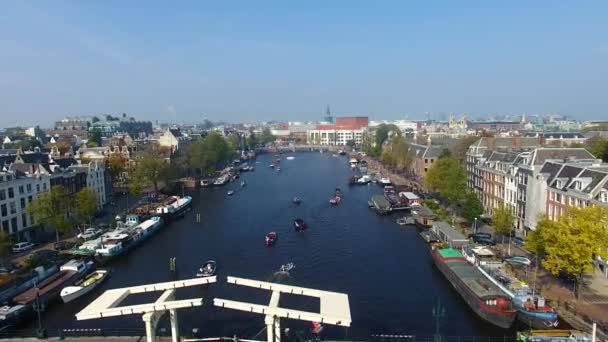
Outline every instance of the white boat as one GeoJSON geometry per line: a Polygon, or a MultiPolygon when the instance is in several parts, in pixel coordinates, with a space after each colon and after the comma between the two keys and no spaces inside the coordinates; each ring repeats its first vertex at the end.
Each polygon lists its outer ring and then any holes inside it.
{"type": "Polygon", "coordinates": [[[224,185],[228,183],[230,179],[230,175],[228,174],[226,174],[219,177],[213,182],[214,187],[215,186],[220,186],[224,185]]]}
{"type": "Polygon", "coordinates": [[[227,196],[231,196],[235,193],[234,192],[233,190],[229,190],[228,192],[227,190],[227,196]]]}
{"type": "Polygon", "coordinates": [[[217,267],[217,263],[213,260],[209,260],[203,264],[199,270],[196,275],[198,277],[209,277],[214,275],[216,271],[217,267]]]}
{"type": "Polygon", "coordinates": [[[172,218],[179,216],[185,212],[188,208],[192,201],[192,197],[190,196],[178,197],[180,196],[172,196],[165,200],[163,205],[156,208],[156,214],[166,215],[172,218]]]}
{"type": "Polygon", "coordinates": [[[380,177],[379,183],[384,186],[389,185],[391,185],[392,184],[390,179],[387,177],[382,177],[381,179],[380,177]]]}
{"type": "Polygon", "coordinates": [[[83,232],[78,234],[77,236],[78,238],[86,240],[94,238],[98,236],[102,233],[102,231],[96,228],[88,228],[83,231],[83,232]]]}
{"type": "Polygon", "coordinates": [[[101,257],[115,257],[134,247],[153,234],[164,224],[160,217],[155,216],[134,227],[122,228],[118,228],[101,236],[102,242],[102,247],[96,250],[96,254],[101,257]]]}
{"type": "Polygon", "coordinates": [[[85,278],[79,281],[73,286],[68,286],[62,289],[60,294],[62,299],[65,304],[76,299],[90,292],[96,288],[109,274],[107,270],[96,270],[85,278]]]}
{"type": "Polygon", "coordinates": [[[290,156],[286,157],[286,160],[293,160],[296,158],[293,156],[290,156]]]}
{"type": "Polygon", "coordinates": [[[357,179],[357,183],[360,184],[366,184],[370,182],[371,182],[372,179],[371,176],[367,175],[363,175],[361,178],[357,179]]]}

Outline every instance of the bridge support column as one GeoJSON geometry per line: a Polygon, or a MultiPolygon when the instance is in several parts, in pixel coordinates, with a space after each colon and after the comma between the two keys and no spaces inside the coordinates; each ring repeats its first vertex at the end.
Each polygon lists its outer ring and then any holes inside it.
{"type": "Polygon", "coordinates": [[[172,309],[168,311],[170,312],[170,318],[172,337],[172,342],[179,342],[180,340],[179,329],[179,325],[177,313],[177,310],[173,309],[172,309]]]}

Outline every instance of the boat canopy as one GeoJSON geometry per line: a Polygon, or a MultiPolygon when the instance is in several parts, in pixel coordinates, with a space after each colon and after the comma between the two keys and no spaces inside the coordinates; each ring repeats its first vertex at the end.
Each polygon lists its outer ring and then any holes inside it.
{"type": "Polygon", "coordinates": [[[444,258],[462,258],[463,256],[458,250],[451,248],[447,248],[445,249],[439,249],[438,251],[440,255],[444,258]]]}

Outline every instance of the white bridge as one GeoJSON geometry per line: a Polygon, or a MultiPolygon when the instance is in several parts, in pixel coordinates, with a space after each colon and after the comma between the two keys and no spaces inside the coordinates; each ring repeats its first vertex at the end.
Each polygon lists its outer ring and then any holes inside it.
{"type": "MultiPolygon", "coordinates": [[[[236,285],[251,287],[272,292],[268,306],[217,298],[213,300],[215,306],[220,307],[261,314],[265,316],[268,342],[281,342],[280,318],[286,318],[349,327],[351,323],[350,309],[348,295],[340,293],[260,281],[228,276],[227,282],[236,285]],[[310,312],[279,307],[280,293],[308,296],[319,298],[320,302],[320,312],[310,312]]],[[[96,299],[76,315],[77,320],[84,320],[126,315],[141,314],[146,326],[147,342],[153,342],[157,340],[156,329],[159,319],[169,310],[173,342],[179,342],[179,329],[177,309],[199,306],[203,305],[203,298],[197,298],[181,300],[173,300],[177,288],[210,284],[215,283],[217,279],[213,276],[122,288],[108,290],[96,299]],[[131,294],[164,291],[156,301],[151,303],[123,306],[119,304],[131,294]]]]}

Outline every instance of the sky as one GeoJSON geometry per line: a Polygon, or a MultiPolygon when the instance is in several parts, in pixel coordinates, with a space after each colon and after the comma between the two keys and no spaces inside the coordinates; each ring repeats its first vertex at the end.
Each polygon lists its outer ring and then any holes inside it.
{"type": "Polygon", "coordinates": [[[31,125],[51,126],[53,121],[66,116],[127,113],[139,119],[196,123],[204,118],[233,122],[271,120],[316,120],[322,117],[328,104],[335,115],[366,115],[376,119],[425,118],[425,113],[466,113],[473,118],[505,113],[518,114],[560,113],[580,119],[608,119],[608,1],[336,1],[151,1],[56,1],[8,1],[0,3],[0,126],[31,125]]]}

